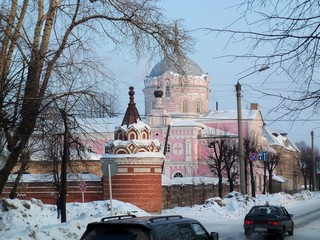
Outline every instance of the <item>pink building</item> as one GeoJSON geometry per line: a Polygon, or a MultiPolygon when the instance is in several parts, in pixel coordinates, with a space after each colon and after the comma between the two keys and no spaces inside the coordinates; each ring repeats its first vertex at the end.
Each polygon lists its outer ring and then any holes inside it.
{"type": "MultiPolygon", "coordinates": [[[[143,90],[145,101],[145,106],[146,122],[151,128],[151,134],[150,139],[159,140],[161,147],[160,151],[164,153],[165,157],[165,162],[162,174],[171,179],[175,177],[194,177],[199,176],[214,177],[208,166],[206,153],[208,149],[209,142],[216,138],[231,138],[237,141],[238,133],[237,110],[209,110],[210,84],[210,76],[204,73],[198,65],[189,58],[180,59],[179,71],[171,64],[163,60],[156,64],[148,76],[144,79],[145,86],[143,90]]],[[[287,151],[298,152],[297,148],[292,144],[286,145],[276,141],[272,133],[266,129],[259,107],[257,103],[252,103],[249,109],[242,109],[243,133],[243,137],[253,139],[262,151],[265,151],[276,145],[287,151]]],[[[254,163],[254,173],[257,189],[257,193],[262,190],[263,173],[263,163],[258,161],[254,163]]],[[[283,180],[289,182],[288,186],[294,186],[298,185],[295,179],[291,185],[290,180],[283,180]]],[[[111,130],[114,129],[114,125],[110,125],[111,130]]],[[[286,136],[286,141],[290,142],[286,136]]],[[[116,126],[120,126],[119,122],[116,126]]]]}
{"type": "MultiPolygon", "coordinates": [[[[147,123],[152,127],[152,137],[158,139],[164,147],[167,139],[167,144],[165,166],[163,174],[170,178],[179,177],[212,176],[203,153],[207,149],[210,139],[225,136],[237,138],[238,132],[236,111],[217,111],[209,110],[210,76],[204,73],[198,65],[187,57],[181,64],[184,74],[178,74],[174,67],[163,60],[158,63],[152,70],[149,76],[145,78],[145,87],[143,91],[145,95],[145,109],[147,117],[147,123]]],[[[263,120],[257,104],[252,104],[251,110],[243,110],[243,130],[244,138],[254,133],[258,139],[262,140],[262,132],[263,120]]]]}

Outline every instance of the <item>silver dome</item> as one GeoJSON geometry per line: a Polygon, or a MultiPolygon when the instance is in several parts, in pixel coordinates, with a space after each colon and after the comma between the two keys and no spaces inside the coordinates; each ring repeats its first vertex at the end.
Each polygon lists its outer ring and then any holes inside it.
{"type": "Polygon", "coordinates": [[[162,75],[166,72],[172,72],[177,73],[184,74],[188,76],[190,75],[195,76],[200,76],[204,73],[203,72],[199,65],[189,58],[188,57],[180,58],[182,60],[178,61],[177,62],[177,57],[174,57],[174,61],[178,63],[181,68],[181,70],[176,67],[172,61],[166,60],[164,59],[157,63],[153,68],[150,73],[149,78],[158,77],[162,75]]]}

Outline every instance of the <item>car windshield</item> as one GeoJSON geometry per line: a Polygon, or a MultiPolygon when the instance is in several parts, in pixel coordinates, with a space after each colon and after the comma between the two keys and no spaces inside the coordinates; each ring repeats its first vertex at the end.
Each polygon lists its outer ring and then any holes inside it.
{"type": "Polygon", "coordinates": [[[143,231],[144,230],[137,227],[125,227],[119,226],[113,227],[101,226],[103,227],[98,227],[94,228],[91,230],[87,230],[83,237],[82,236],[81,240],[107,240],[105,239],[112,240],[149,240],[147,233],[143,231]]]}

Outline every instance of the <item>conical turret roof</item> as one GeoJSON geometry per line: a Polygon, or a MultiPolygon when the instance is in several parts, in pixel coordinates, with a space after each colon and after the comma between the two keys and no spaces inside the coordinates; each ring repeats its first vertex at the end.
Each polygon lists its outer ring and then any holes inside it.
{"type": "Polygon", "coordinates": [[[129,96],[129,101],[127,109],[122,122],[121,126],[125,125],[128,126],[134,123],[138,123],[139,120],[141,120],[139,113],[136,107],[136,105],[134,101],[134,97],[135,93],[133,85],[129,87],[129,91],[128,93],[130,97],[129,96]]]}

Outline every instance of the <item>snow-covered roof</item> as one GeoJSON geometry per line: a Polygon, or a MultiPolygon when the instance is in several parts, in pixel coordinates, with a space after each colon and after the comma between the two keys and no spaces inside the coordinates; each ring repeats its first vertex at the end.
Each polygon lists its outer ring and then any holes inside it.
{"type": "MultiPolygon", "coordinates": [[[[54,182],[53,174],[22,174],[20,181],[21,182],[40,182],[38,181],[45,182],[54,182]]],[[[101,177],[98,176],[94,174],[67,174],[67,181],[71,182],[74,181],[101,181],[101,177]]],[[[10,174],[8,180],[8,182],[14,182],[17,176],[17,174],[10,174]]]]}
{"type": "Polygon", "coordinates": [[[104,118],[81,118],[77,119],[77,121],[80,126],[82,130],[80,131],[83,131],[87,133],[94,132],[103,133],[110,132],[114,132],[115,129],[120,126],[123,118],[123,115],[122,117],[104,118]]]}
{"type": "MultiPolygon", "coordinates": [[[[164,175],[162,175],[162,186],[179,185],[191,185],[196,184],[194,185],[207,184],[217,184],[218,182],[218,178],[216,177],[187,177],[179,178],[179,177],[171,179],[164,175]]],[[[227,181],[227,179],[222,180],[226,183],[227,181]]]]}
{"type": "Polygon", "coordinates": [[[221,130],[219,129],[206,126],[201,130],[201,137],[210,137],[214,136],[219,137],[219,136],[228,137],[236,137],[239,135],[230,132],[221,130]]]}
{"type": "Polygon", "coordinates": [[[263,136],[268,143],[272,146],[273,145],[278,145],[283,147],[288,150],[295,151],[300,151],[298,147],[288,138],[287,134],[283,133],[277,133],[269,131],[266,127],[263,127],[262,130],[263,136]]]}
{"type": "Polygon", "coordinates": [[[188,127],[186,126],[193,127],[199,127],[204,128],[205,126],[205,125],[195,121],[191,119],[179,118],[174,118],[170,124],[170,126],[181,127],[188,127]]]}
{"type": "Polygon", "coordinates": [[[289,180],[284,177],[279,175],[277,175],[273,174],[272,177],[272,179],[276,181],[281,182],[283,183],[288,181],[289,180]]]}
{"type": "Polygon", "coordinates": [[[162,152],[137,152],[139,153],[129,154],[111,154],[107,153],[103,155],[102,154],[101,160],[106,159],[113,158],[122,158],[120,159],[129,158],[153,158],[151,157],[160,158],[165,158],[165,157],[162,152]]]}
{"type": "Polygon", "coordinates": [[[106,143],[106,145],[108,145],[112,144],[116,147],[121,146],[127,146],[132,143],[133,143],[137,146],[147,146],[151,144],[152,143],[156,146],[161,146],[160,141],[156,139],[142,139],[140,140],[134,139],[132,140],[125,141],[121,140],[112,140],[106,143]]]}
{"type": "MultiPolygon", "coordinates": [[[[81,153],[80,157],[78,153],[75,149],[71,149],[70,154],[70,160],[78,160],[95,161],[99,160],[101,156],[100,154],[95,153],[87,151],[87,150],[81,153]]],[[[32,153],[31,158],[32,161],[43,161],[47,159],[48,157],[44,151],[38,151],[34,153],[32,153]]]]}
{"type": "MultiPolygon", "coordinates": [[[[151,129],[149,125],[140,120],[137,120],[137,123],[133,123],[129,125],[129,126],[134,128],[139,131],[141,131],[146,128],[147,129],[151,130],[149,129],[151,129]]],[[[125,131],[129,130],[128,129],[128,126],[126,125],[122,125],[121,128],[125,131]]]]}
{"type": "MultiPolygon", "coordinates": [[[[201,117],[201,118],[208,119],[230,120],[234,120],[237,119],[237,110],[210,110],[202,116],[201,117]]],[[[242,109],[242,119],[246,120],[250,120],[255,118],[259,112],[259,110],[256,110],[242,109]]]]}

